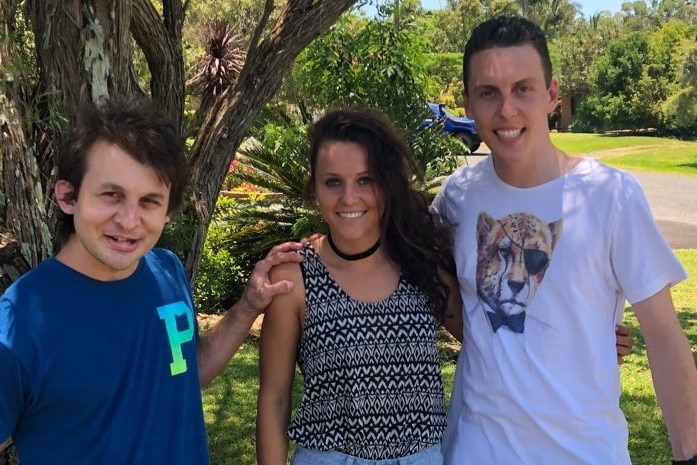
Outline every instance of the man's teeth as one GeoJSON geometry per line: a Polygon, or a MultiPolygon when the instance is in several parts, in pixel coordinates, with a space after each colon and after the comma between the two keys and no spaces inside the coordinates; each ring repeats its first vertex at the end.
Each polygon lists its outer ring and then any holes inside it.
{"type": "Polygon", "coordinates": [[[498,130],[497,133],[498,136],[504,139],[512,139],[517,137],[521,134],[522,130],[520,129],[516,129],[512,130],[498,130]]]}
{"type": "Polygon", "coordinates": [[[124,238],[113,236],[111,237],[118,242],[124,242],[131,243],[131,244],[135,242],[135,240],[133,239],[124,238]]]}

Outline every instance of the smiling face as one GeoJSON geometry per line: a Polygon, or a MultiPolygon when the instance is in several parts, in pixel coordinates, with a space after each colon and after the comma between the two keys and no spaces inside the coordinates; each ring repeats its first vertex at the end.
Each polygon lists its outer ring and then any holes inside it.
{"type": "Polygon", "coordinates": [[[380,236],[380,220],[384,211],[384,206],[379,189],[370,172],[367,152],[362,145],[351,142],[327,141],[322,144],[318,152],[315,173],[314,195],[319,205],[320,212],[327,223],[337,247],[347,254],[361,252],[372,246],[380,236]]]}
{"type": "Polygon", "coordinates": [[[126,278],[134,272],[140,259],[155,245],[169,219],[167,212],[170,187],[159,179],[155,171],[150,167],[139,163],[118,146],[102,141],[97,141],[88,152],[86,169],[77,200],[66,200],[73,189],[72,185],[64,180],[57,181],[55,189],[59,206],[64,213],[73,216],[75,232],[57,255],[57,259],[66,265],[94,279],[106,281],[126,278]]]}
{"type": "Polygon", "coordinates": [[[467,115],[475,119],[478,132],[490,149],[497,166],[497,172],[514,166],[534,170],[537,164],[546,163],[545,155],[552,155],[554,151],[549,135],[547,114],[554,109],[558,96],[557,83],[553,79],[548,88],[545,82],[544,68],[539,54],[531,44],[517,46],[488,48],[477,52],[472,55],[469,67],[468,91],[464,98],[467,115]]]}

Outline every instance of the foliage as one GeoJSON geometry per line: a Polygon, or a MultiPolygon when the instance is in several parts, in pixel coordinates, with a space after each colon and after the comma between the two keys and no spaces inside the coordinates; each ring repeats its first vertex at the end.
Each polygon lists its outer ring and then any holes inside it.
{"type": "Polygon", "coordinates": [[[685,138],[697,138],[697,43],[685,43],[681,48],[682,62],[677,73],[677,82],[666,99],[662,106],[663,122],[667,132],[685,138]]]}
{"type": "Polygon", "coordinates": [[[436,128],[425,130],[420,129],[425,116],[428,88],[441,88],[441,84],[428,72],[425,45],[416,24],[403,14],[398,25],[386,18],[395,11],[387,4],[376,19],[358,22],[345,18],[337,23],[326,35],[308,47],[294,69],[293,79],[301,91],[302,97],[317,114],[327,108],[345,105],[359,105],[380,110],[393,120],[404,133],[422,169],[429,177],[444,174],[442,168],[451,169],[456,163],[456,157],[466,151],[464,144],[454,138],[440,137],[436,128]]]}
{"type": "Polygon", "coordinates": [[[193,76],[200,68],[200,63],[208,53],[208,36],[202,33],[211,24],[217,22],[226,22],[230,24],[229,28],[241,37],[243,41],[241,47],[244,51],[248,45],[248,40],[261,14],[263,3],[256,0],[208,0],[202,1],[188,2],[183,32],[184,52],[185,65],[189,75],[193,76]]]}
{"type": "Polygon", "coordinates": [[[649,32],[633,32],[610,42],[603,56],[597,60],[590,80],[592,93],[580,104],[579,115],[581,123],[595,130],[602,131],[617,129],[657,128],[664,133],[670,127],[673,133],[686,133],[690,130],[679,132],[675,110],[676,104],[689,110],[681,93],[686,92],[689,98],[691,87],[681,88],[681,60],[687,61],[686,47],[693,42],[693,37],[697,29],[679,20],[672,20],[649,32]],[[665,117],[664,112],[670,112],[671,117],[665,117]]]}
{"type": "Polygon", "coordinates": [[[235,206],[236,202],[232,199],[220,198],[217,202],[213,220],[209,227],[197,278],[194,284],[193,291],[198,311],[205,313],[221,313],[231,306],[241,295],[249,275],[249,270],[245,270],[237,263],[231,249],[226,246],[229,234],[229,230],[226,224],[221,219],[227,217],[235,206]]]}
{"type": "Polygon", "coordinates": [[[425,50],[423,41],[415,32],[414,25],[402,17],[399,25],[382,17],[365,22],[361,28],[355,28],[350,18],[340,21],[326,34],[307,48],[294,72],[294,80],[299,83],[304,95],[310,106],[319,110],[346,105],[360,105],[381,110],[406,131],[417,129],[423,116],[426,101],[425,92],[430,80],[425,71],[423,56],[425,50]]]}
{"type": "Polygon", "coordinates": [[[596,58],[601,55],[610,41],[620,36],[621,32],[619,24],[607,17],[601,15],[597,15],[588,21],[578,20],[568,31],[564,36],[549,42],[549,47],[556,76],[559,82],[560,90],[562,95],[585,94],[591,90],[591,77],[596,65],[596,58]]]}
{"type": "MultiPolygon", "coordinates": [[[[234,256],[226,245],[230,231],[220,219],[228,216],[235,206],[235,201],[231,199],[219,198],[215,208],[213,219],[208,230],[207,238],[203,248],[201,261],[198,274],[192,288],[197,311],[205,313],[219,313],[227,309],[241,295],[251,269],[245,269],[236,262],[234,256]]],[[[195,225],[185,216],[179,216],[167,225],[157,245],[175,252],[181,260],[185,260],[185,251],[188,246],[186,241],[195,225]]]]}
{"type": "Polygon", "coordinates": [[[242,48],[242,36],[235,33],[227,21],[214,21],[207,24],[207,30],[205,35],[208,39],[205,57],[201,60],[200,69],[187,83],[193,93],[201,98],[201,106],[208,107],[214,98],[230,87],[244,66],[245,54],[242,48]]]}
{"type": "MultiPolygon", "coordinates": [[[[443,103],[450,108],[458,108],[462,106],[463,83],[462,80],[462,53],[428,53],[424,55],[425,66],[428,74],[435,82],[438,92],[433,94],[429,92],[431,102],[443,103]]],[[[458,110],[453,110],[453,114],[458,114],[458,110]]]]}
{"type": "Polygon", "coordinates": [[[227,175],[231,186],[247,183],[261,188],[266,193],[252,194],[237,200],[232,208],[219,218],[220,227],[225,227],[228,233],[224,245],[245,269],[251,270],[253,264],[274,245],[292,239],[298,239],[324,230],[322,222],[315,211],[305,203],[305,184],[308,172],[306,158],[308,143],[304,126],[293,125],[290,121],[285,127],[268,123],[255,133],[262,141],[248,144],[237,158],[238,166],[227,175]]]}
{"type": "Polygon", "coordinates": [[[635,32],[610,42],[604,55],[598,59],[592,78],[592,84],[595,91],[582,102],[579,109],[579,118],[587,124],[600,131],[615,129],[650,127],[656,127],[656,119],[648,104],[650,100],[644,98],[642,81],[645,71],[645,58],[649,52],[648,37],[643,33],[635,32]]]}

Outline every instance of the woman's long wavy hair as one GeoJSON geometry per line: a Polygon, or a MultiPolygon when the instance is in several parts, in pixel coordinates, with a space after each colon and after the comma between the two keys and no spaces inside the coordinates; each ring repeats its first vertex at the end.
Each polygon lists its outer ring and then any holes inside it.
{"type": "Polygon", "coordinates": [[[381,240],[390,258],[400,265],[402,274],[408,282],[424,292],[434,313],[441,322],[446,314],[449,290],[439,270],[444,270],[454,274],[454,262],[452,256],[450,233],[443,220],[434,216],[429,209],[429,198],[417,189],[423,178],[403,134],[381,113],[363,108],[353,107],[329,111],[309,129],[310,151],[310,175],[307,185],[307,195],[314,199],[318,153],[323,144],[332,141],[358,143],[367,151],[369,169],[382,194],[384,201],[384,212],[381,222],[381,240]]]}

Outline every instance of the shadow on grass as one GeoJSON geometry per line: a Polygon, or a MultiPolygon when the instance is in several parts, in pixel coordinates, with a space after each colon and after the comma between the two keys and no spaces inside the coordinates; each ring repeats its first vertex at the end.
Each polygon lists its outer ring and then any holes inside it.
{"type": "MultiPolygon", "coordinates": [[[[234,357],[222,374],[217,377],[203,392],[203,399],[211,462],[212,465],[256,465],[256,405],[259,386],[258,343],[254,338],[247,338],[244,345],[234,357]]],[[[298,404],[302,393],[301,375],[296,371],[293,392],[293,409],[298,404]]]]}
{"type": "Polygon", "coordinates": [[[203,391],[204,407],[212,465],[251,465],[256,463],[255,446],[256,403],[259,377],[257,347],[248,340],[244,346],[235,356],[223,373],[219,376],[203,391]]]}
{"type": "Polygon", "coordinates": [[[675,165],[681,168],[685,168],[697,170],[697,163],[685,163],[681,164],[675,165]]]}
{"type": "MultiPolygon", "coordinates": [[[[671,452],[666,430],[661,412],[657,402],[653,388],[644,339],[639,328],[638,322],[633,312],[629,311],[625,315],[625,322],[631,329],[635,344],[632,354],[626,359],[626,363],[621,369],[623,391],[620,400],[620,404],[629,425],[629,449],[633,465],[654,465],[662,463],[671,463],[671,452]]],[[[681,308],[677,314],[681,325],[687,335],[689,343],[693,347],[697,346],[697,311],[690,308],[681,308]]]]}
{"type": "Polygon", "coordinates": [[[629,425],[629,450],[633,465],[655,465],[665,463],[670,463],[672,456],[663,419],[654,394],[652,390],[643,394],[628,394],[624,392],[620,400],[620,404],[629,425]]]}

